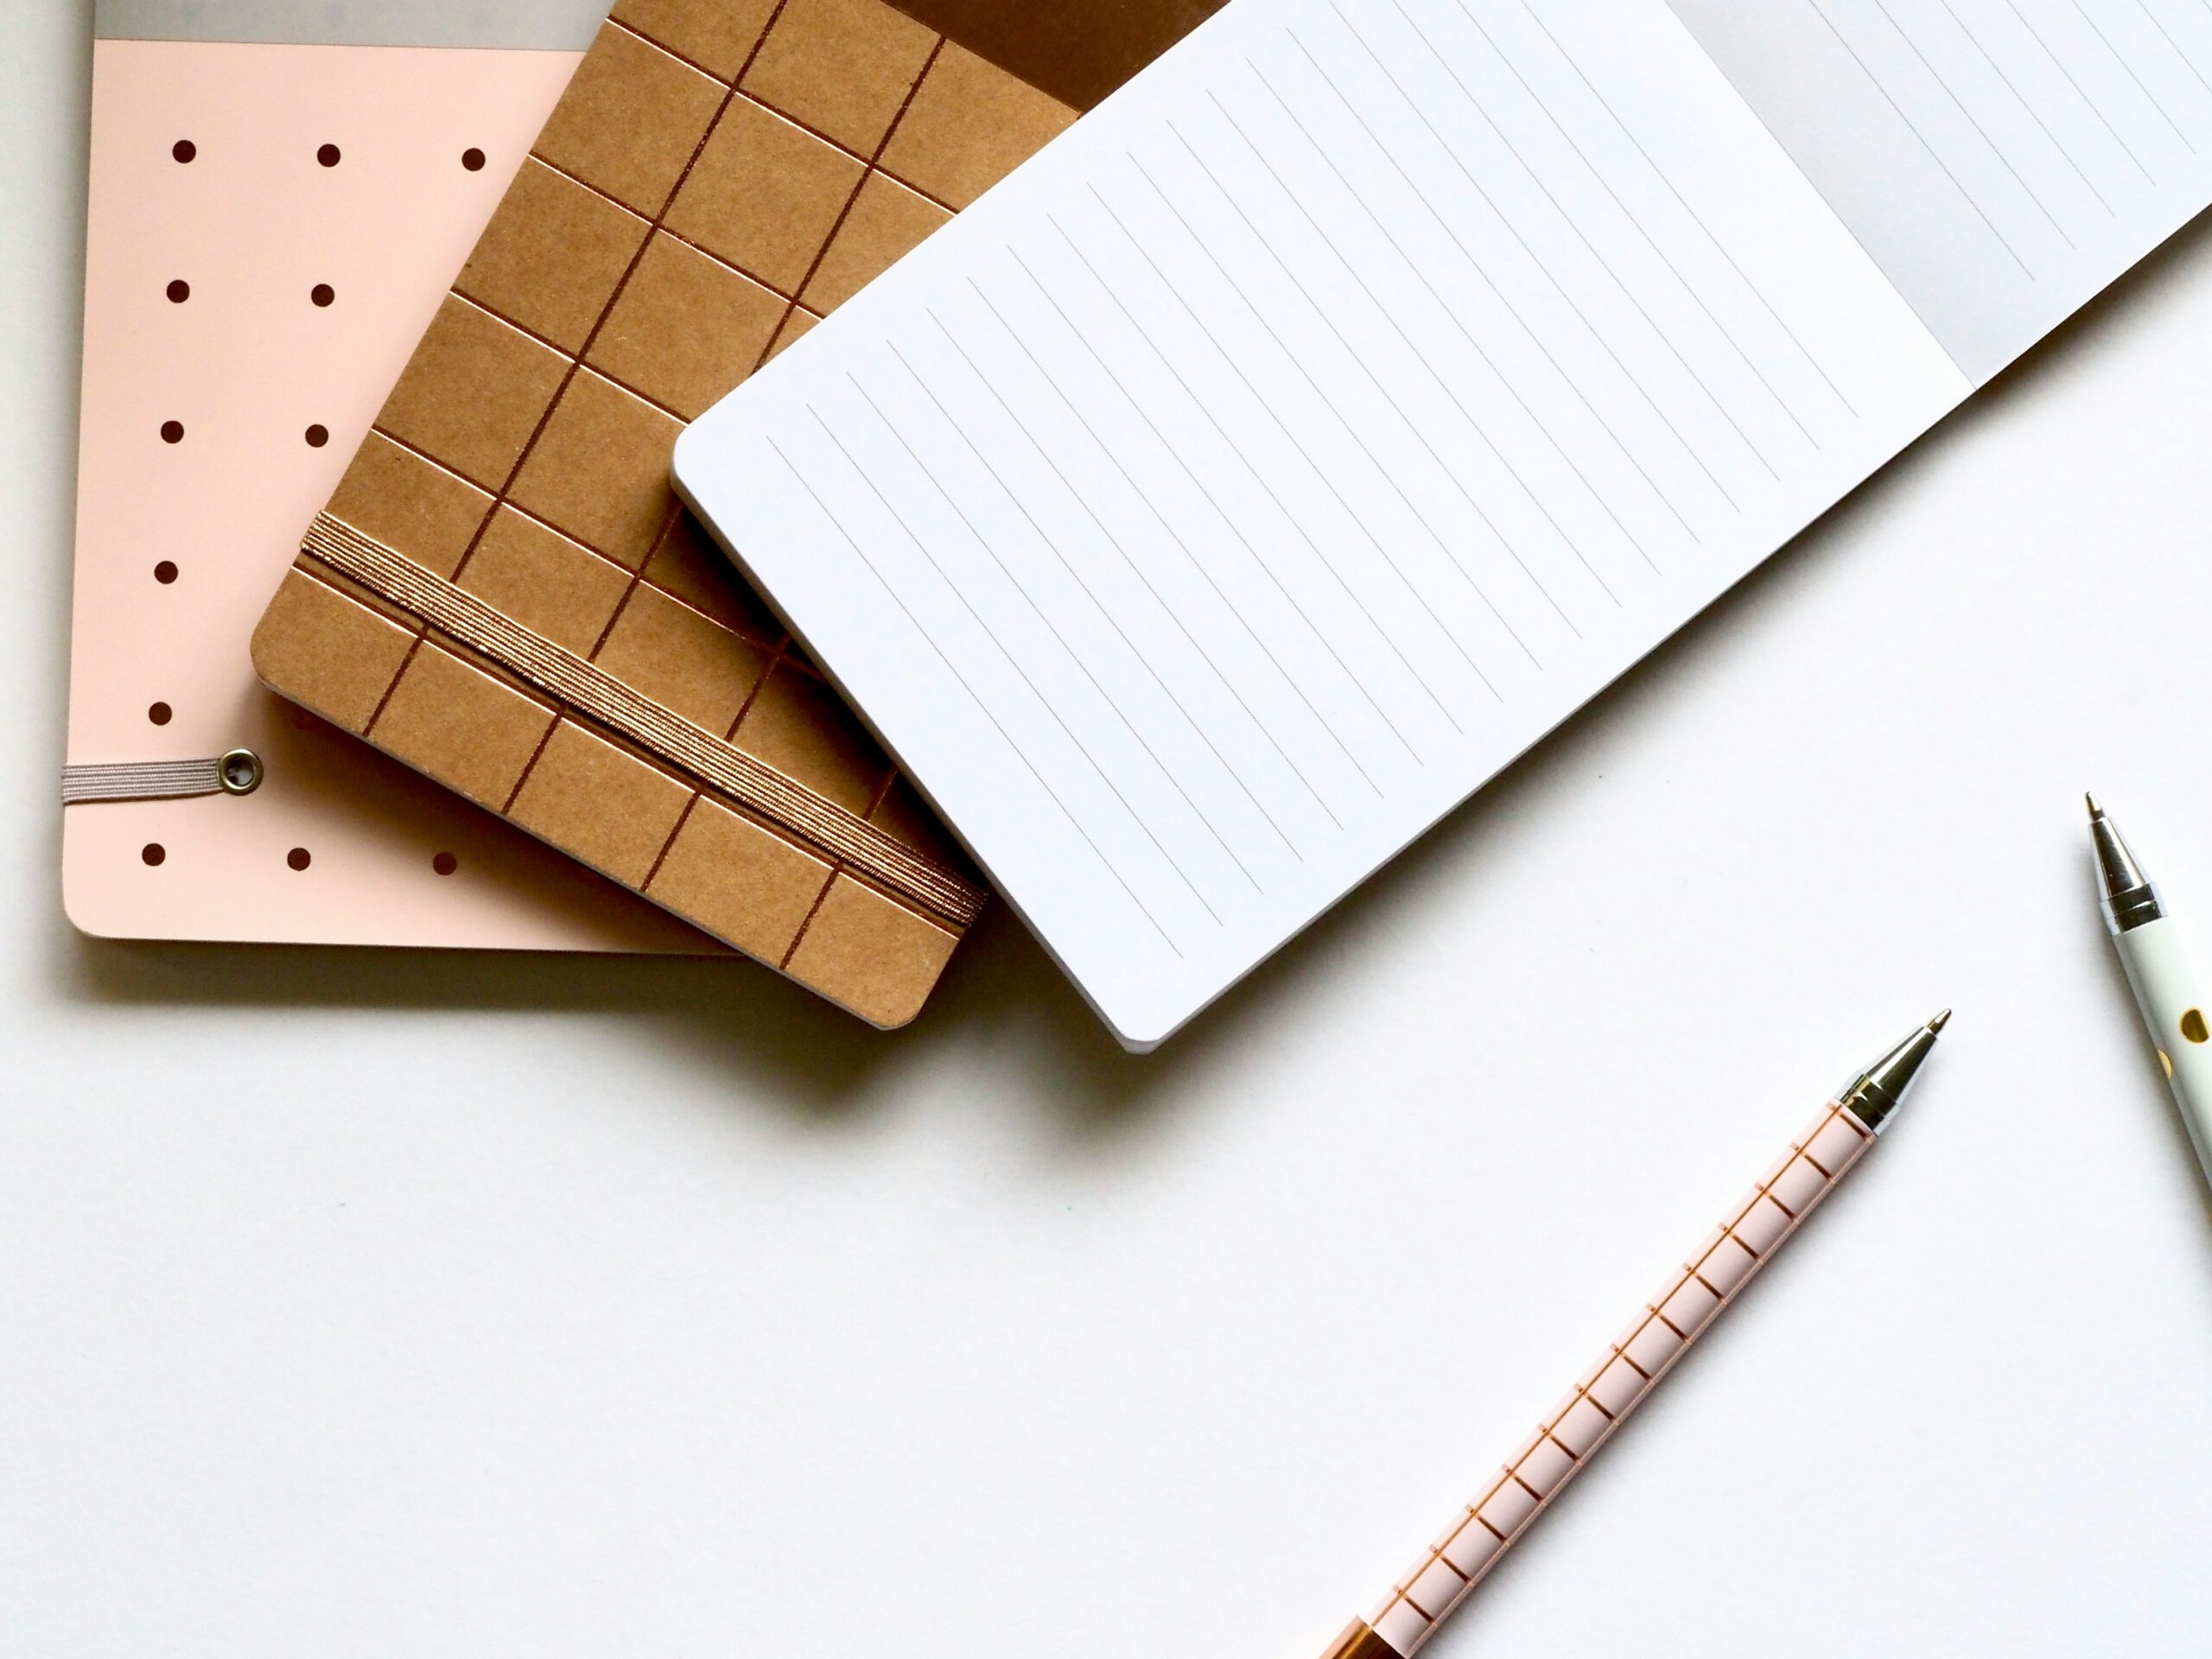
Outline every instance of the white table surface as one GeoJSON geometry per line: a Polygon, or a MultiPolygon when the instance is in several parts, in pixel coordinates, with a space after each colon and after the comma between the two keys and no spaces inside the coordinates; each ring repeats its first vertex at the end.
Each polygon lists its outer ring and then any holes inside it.
{"type": "Polygon", "coordinates": [[[83,211],[88,7],[10,0],[0,30],[0,500],[15,601],[0,613],[0,1631],[10,1655],[557,1656],[790,1654],[1100,1659],[1140,1652],[1308,1659],[1410,1559],[1835,1084],[1944,1002],[1959,1015],[1910,1117],[1430,1651],[1548,1656],[2165,1655],[2203,1650],[2212,1529],[2212,1218],[2091,901],[2079,793],[2095,786],[2211,940],[2212,229],[2183,237],[1161,1054],[1124,1058],[1005,917],[982,930],[919,1027],[885,1039],[745,966],[95,944],[71,933],[56,879],[83,211]]]}

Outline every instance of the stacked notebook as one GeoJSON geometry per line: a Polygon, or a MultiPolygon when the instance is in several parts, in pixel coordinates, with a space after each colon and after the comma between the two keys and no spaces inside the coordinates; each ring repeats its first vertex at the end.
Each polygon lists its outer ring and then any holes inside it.
{"type": "MultiPolygon", "coordinates": [[[[529,77],[460,78],[390,92],[407,117],[289,154],[287,212],[337,212],[305,181],[378,168],[351,229],[403,222],[403,193],[502,171],[511,181],[461,258],[459,206],[421,218],[450,256],[404,351],[321,414],[275,399],[282,350],[237,395],[257,436],[199,485],[261,479],[288,423],[332,468],[251,644],[261,678],[378,763],[350,784],[360,822],[411,818],[506,836],[416,864],[418,882],[512,860],[524,836],[640,899],[559,942],[733,945],[883,1027],[914,1015],[995,887],[1131,1047],[1163,1039],[2212,200],[2212,11],[2166,0],[1819,0],[1749,9],[1712,0],[1247,0],[1034,6],[963,0],[621,0],[523,155],[529,77]]],[[[175,864],[150,838],[123,882],[144,792],[207,791],[207,817],[239,806],[262,757],[222,757],[219,721],[181,750],[149,742],[131,640],[243,660],[235,616],[168,609],[139,573],[204,439],[181,373],[105,402],[97,449],[88,357],[88,518],[124,472],[151,480],[79,620],[97,632],[121,594],[132,622],[99,676],[118,708],[71,780],[105,881],[138,896],[175,864]]],[[[466,33],[503,8],[339,7],[330,15],[466,33]]],[[[242,896],[283,886],[264,830],[227,877],[242,896]]],[[[133,128],[129,165],[175,181],[200,164],[133,128]]],[[[521,934],[532,875],[477,931],[521,934]]],[[[303,841],[283,863],[310,880],[327,861],[303,841]]],[[[142,328],[153,270],[128,271],[142,328]]]]}
{"type": "Polygon", "coordinates": [[[937,6],[960,40],[874,0],[633,4],[604,24],[589,2],[467,8],[106,0],[100,10],[79,623],[65,882],[72,916],[92,931],[130,936],[697,950],[736,944],[886,1026],[912,1017],[982,898],[970,869],[778,625],[676,509],[665,481],[673,434],[1211,8],[937,6]],[[312,517],[311,547],[257,636],[257,659],[290,709],[250,690],[245,636],[312,517]],[[445,582],[444,590],[379,590],[360,549],[377,547],[445,582]],[[188,300],[166,296],[154,269],[191,271],[188,300]]]}

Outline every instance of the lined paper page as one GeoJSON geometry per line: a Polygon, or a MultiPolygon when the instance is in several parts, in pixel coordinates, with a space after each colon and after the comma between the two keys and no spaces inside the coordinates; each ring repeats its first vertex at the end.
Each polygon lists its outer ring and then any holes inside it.
{"type": "Polygon", "coordinates": [[[1973,379],[1984,382],[2212,200],[2212,8],[2201,0],[1673,0],[1677,11],[1973,379]]]}
{"type": "Polygon", "coordinates": [[[1659,0],[1592,9],[1568,0],[1241,0],[690,430],[677,454],[678,480],[1125,1042],[1154,1042],[1217,994],[1966,395],[1957,370],[1659,0]]]}

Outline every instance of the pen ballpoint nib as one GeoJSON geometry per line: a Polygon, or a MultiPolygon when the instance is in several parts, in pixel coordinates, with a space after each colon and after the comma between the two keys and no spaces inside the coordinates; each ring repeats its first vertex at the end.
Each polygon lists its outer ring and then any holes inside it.
{"type": "Polygon", "coordinates": [[[1879,1135],[1902,1103],[1952,1014],[1948,1007],[1910,1035],[1858,1077],[1840,1095],[1838,1103],[1870,1131],[1879,1135]]]}
{"type": "Polygon", "coordinates": [[[2162,918],[2163,912],[2155,887],[2144,873],[2116,827],[2092,796],[2087,798],[2090,810],[2090,827],[2101,880],[2100,903],[2111,932],[2117,935],[2162,918]]]}

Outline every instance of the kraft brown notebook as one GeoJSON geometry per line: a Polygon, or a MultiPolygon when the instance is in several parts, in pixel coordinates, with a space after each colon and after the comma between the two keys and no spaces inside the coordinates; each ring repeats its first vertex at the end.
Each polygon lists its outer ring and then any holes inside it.
{"type": "Polygon", "coordinates": [[[621,0],[590,49],[257,629],[253,662],[270,687],[880,1027],[903,1025],[919,1010],[985,898],[976,875],[880,751],[677,504],[667,474],[681,428],[970,202],[1209,11],[1211,0],[1091,0],[1063,7],[944,0],[621,0]]]}

